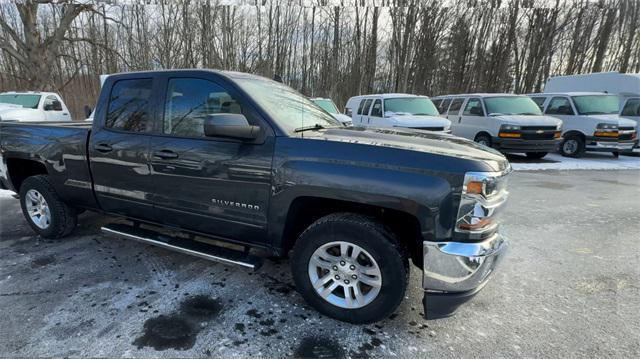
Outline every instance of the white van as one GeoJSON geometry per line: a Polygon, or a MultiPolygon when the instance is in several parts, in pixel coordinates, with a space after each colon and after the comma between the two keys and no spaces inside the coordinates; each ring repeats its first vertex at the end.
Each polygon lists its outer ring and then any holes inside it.
{"type": "Polygon", "coordinates": [[[556,151],[559,144],[562,121],[552,117],[545,116],[531,99],[524,95],[504,94],[460,94],[434,97],[434,101],[437,106],[442,117],[448,118],[451,122],[452,134],[472,140],[505,153],[525,153],[527,157],[536,159],[544,157],[547,153],[556,151]]]}
{"type": "Polygon", "coordinates": [[[545,114],[559,118],[563,121],[562,143],[560,147],[561,154],[570,157],[579,157],[586,151],[612,152],[616,156],[621,152],[630,152],[638,141],[637,137],[636,124],[633,120],[626,119],[619,117],[619,98],[615,95],[609,95],[598,92],[565,92],[563,93],[537,93],[529,95],[545,114]]]}
{"type": "Polygon", "coordinates": [[[50,121],[54,122],[61,121],[70,121],[72,120],[68,109],[66,105],[58,94],[49,92],[39,92],[31,91],[29,92],[8,92],[0,93],[0,120],[5,121],[35,122],[46,121],[50,121]]]}
{"type": "Polygon", "coordinates": [[[552,77],[547,80],[543,92],[548,93],[588,92],[612,94],[618,96],[621,107],[628,97],[640,97],[640,74],[612,72],[602,72],[598,73],[582,74],[552,77]]]}
{"type": "Polygon", "coordinates": [[[352,126],[352,118],[344,114],[340,113],[337,107],[333,101],[329,98],[321,98],[317,97],[315,98],[311,98],[311,102],[312,101],[336,119],[346,126],[352,126]]]}
{"type": "Polygon", "coordinates": [[[345,109],[345,114],[352,117],[354,126],[365,127],[400,127],[439,132],[449,132],[451,123],[447,120],[439,117],[437,109],[428,97],[409,94],[377,94],[373,95],[366,95],[353,97],[348,100],[345,109]]]}

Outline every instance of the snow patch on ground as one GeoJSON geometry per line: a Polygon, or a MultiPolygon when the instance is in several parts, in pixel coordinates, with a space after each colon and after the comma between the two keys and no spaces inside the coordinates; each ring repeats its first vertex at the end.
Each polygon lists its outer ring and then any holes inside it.
{"type": "Polygon", "coordinates": [[[570,158],[564,157],[558,154],[549,154],[540,160],[527,160],[524,156],[518,157],[510,158],[511,164],[514,170],[518,171],[553,170],[624,170],[631,169],[640,170],[640,156],[626,156],[622,155],[618,158],[613,157],[610,153],[588,153],[580,158],[570,158]]]}
{"type": "Polygon", "coordinates": [[[0,198],[14,198],[12,197],[16,194],[13,192],[8,190],[4,190],[0,189],[0,198]]]}

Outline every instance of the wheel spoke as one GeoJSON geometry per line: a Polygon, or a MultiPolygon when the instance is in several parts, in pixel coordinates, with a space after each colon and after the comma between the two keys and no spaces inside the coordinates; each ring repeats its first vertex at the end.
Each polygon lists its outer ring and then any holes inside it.
{"type": "Polygon", "coordinates": [[[331,273],[328,274],[321,278],[318,278],[313,284],[314,288],[317,290],[321,289],[327,283],[331,280],[333,280],[331,273]]]}
{"type": "Polygon", "coordinates": [[[351,292],[351,287],[347,286],[343,286],[343,291],[345,300],[348,307],[353,307],[353,298],[351,292]]]}
{"type": "Polygon", "coordinates": [[[319,256],[315,255],[311,258],[311,263],[316,266],[320,268],[327,269],[331,269],[331,262],[325,260],[319,256]]]}
{"type": "Polygon", "coordinates": [[[363,283],[373,287],[380,287],[381,285],[381,281],[379,277],[374,277],[366,275],[364,275],[358,278],[363,283]]]}
{"type": "Polygon", "coordinates": [[[355,261],[356,261],[358,257],[362,251],[363,250],[359,247],[354,247],[352,251],[352,253],[350,257],[355,261]]]}
{"type": "Polygon", "coordinates": [[[359,285],[355,285],[353,288],[354,293],[356,302],[359,305],[357,306],[361,306],[365,304],[364,297],[361,291],[360,290],[359,285]]]}
{"type": "Polygon", "coordinates": [[[340,253],[342,257],[348,257],[348,250],[350,246],[349,244],[345,242],[341,242],[340,245],[340,253]]]}
{"type": "Polygon", "coordinates": [[[360,270],[361,273],[372,276],[376,276],[380,275],[380,270],[377,268],[379,267],[361,267],[360,270]]]}
{"type": "Polygon", "coordinates": [[[321,297],[325,298],[325,299],[338,287],[339,283],[335,281],[333,281],[329,287],[327,287],[319,293],[321,297]]]}

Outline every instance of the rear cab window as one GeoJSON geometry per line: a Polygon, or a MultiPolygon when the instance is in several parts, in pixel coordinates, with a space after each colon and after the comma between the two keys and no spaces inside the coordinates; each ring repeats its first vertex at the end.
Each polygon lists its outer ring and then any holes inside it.
{"type": "Polygon", "coordinates": [[[362,108],[362,113],[358,113],[364,115],[368,115],[369,113],[369,109],[373,100],[371,99],[367,99],[364,101],[364,105],[362,108]]]}
{"type": "Polygon", "coordinates": [[[114,83],[110,93],[105,122],[105,128],[116,130],[132,132],[147,132],[151,131],[152,107],[151,109],[153,79],[149,78],[143,79],[131,79],[119,80],[114,83]]]}

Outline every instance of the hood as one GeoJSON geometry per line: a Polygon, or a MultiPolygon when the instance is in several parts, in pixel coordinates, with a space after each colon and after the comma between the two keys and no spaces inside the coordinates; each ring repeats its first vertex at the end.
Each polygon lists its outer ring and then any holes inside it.
{"type": "Polygon", "coordinates": [[[13,104],[4,103],[0,103],[0,111],[8,109],[19,109],[23,107],[21,105],[13,104]]]}
{"type": "Polygon", "coordinates": [[[543,116],[521,115],[498,115],[490,117],[503,121],[506,124],[511,124],[525,126],[556,126],[562,123],[560,119],[549,116],[543,116]]]}
{"type": "Polygon", "coordinates": [[[4,121],[5,120],[17,121],[21,119],[29,118],[33,116],[35,109],[24,108],[18,105],[4,104],[0,104],[0,119],[4,121]]]}
{"type": "Polygon", "coordinates": [[[635,126],[637,125],[636,121],[631,120],[626,118],[623,118],[616,114],[605,114],[601,115],[582,115],[585,117],[596,119],[601,123],[616,124],[623,127],[635,126]]]}
{"type": "Polygon", "coordinates": [[[322,131],[319,136],[314,138],[332,141],[345,142],[364,145],[387,147],[465,159],[484,162],[494,171],[502,171],[510,167],[507,159],[499,152],[466,139],[442,133],[419,131],[409,129],[389,128],[361,128],[352,127],[348,128],[332,128],[322,131]]]}
{"type": "Polygon", "coordinates": [[[332,113],[332,117],[333,117],[339,121],[344,124],[347,123],[352,123],[352,118],[348,116],[343,114],[337,113],[336,114],[332,113]]]}
{"type": "Polygon", "coordinates": [[[394,126],[401,127],[413,128],[422,127],[443,127],[446,129],[450,128],[451,122],[444,118],[437,116],[429,116],[407,115],[392,115],[386,117],[392,121],[394,126]]]}

